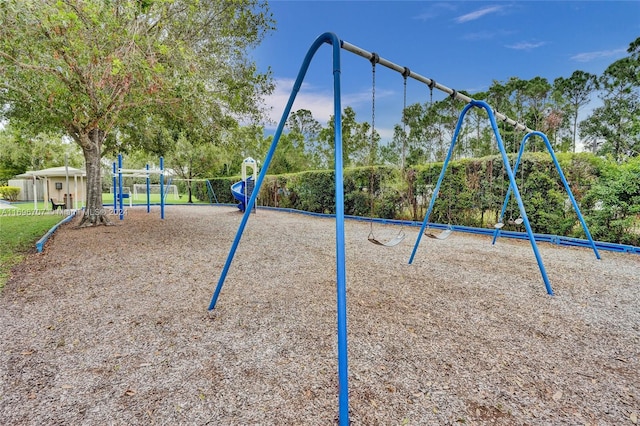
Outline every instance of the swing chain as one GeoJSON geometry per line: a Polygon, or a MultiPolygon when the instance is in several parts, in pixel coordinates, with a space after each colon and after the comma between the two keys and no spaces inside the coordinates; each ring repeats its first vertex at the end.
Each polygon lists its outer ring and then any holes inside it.
{"type": "Polygon", "coordinates": [[[430,93],[430,106],[433,106],[433,90],[436,85],[436,81],[432,79],[428,85],[430,93]]]}
{"type": "MultiPolygon", "coordinates": [[[[371,142],[373,147],[375,140],[375,97],[376,75],[376,64],[379,63],[379,55],[376,53],[372,53],[372,57],[370,59],[372,66],[372,108],[371,131],[371,142]]],[[[373,162],[373,158],[371,158],[371,163],[373,162]]]]}
{"type": "Polygon", "coordinates": [[[375,176],[374,169],[375,134],[375,98],[376,76],[376,65],[379,61],[379,55],[376,53],[372,53],[372,57],[370,59],[372,66],[372,96],[371,139],[371,143],[369,161],[370,172],[369,185],[370,209],[370,217],[371,215],[369,240],[375,239],[373,235],[373,217],[375,212],[374,189],[374,180],[375,176]]]}
{"type": "Polygon", "coordinates": [[[407,136],[406,133],[406,114],[407,92],[407,78],[410,76],[411,72],[408,67],[404,67],[402,74],[403,78],[403,108],[402,112],[403,134],[401,158],[401,172],[404,176],[405,169],[407,136]]]}

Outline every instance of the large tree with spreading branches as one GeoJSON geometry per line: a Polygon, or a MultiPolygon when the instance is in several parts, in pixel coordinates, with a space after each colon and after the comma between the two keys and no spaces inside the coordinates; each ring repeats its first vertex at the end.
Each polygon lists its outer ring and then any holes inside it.
{"type": "Polygon", "coordinates": [[[206,128],[213,133],[240,118],[257,118],[260,113],[261,97],[273,89],[269,74],[259,74],[247,51],[259,43],[274,24],[266,3],[255,0],[5,0],[0,3],[0,118],[19,121],[38,131],[61,130],[75,141],[83,151],[87,173],[87,192],[86,207],[81,226],[110,223],[101,205],[101,156],[109,143],[125,149],[127,131],[148,125],[154,115],[168,116],[186,125],[206,128]]]}

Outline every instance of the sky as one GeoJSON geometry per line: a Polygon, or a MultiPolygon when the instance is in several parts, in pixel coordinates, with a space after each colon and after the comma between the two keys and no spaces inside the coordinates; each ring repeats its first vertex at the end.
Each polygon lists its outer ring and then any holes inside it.
{"type": "MultiPolygon", "coordinates": [[[[576,69],[599,75],[613,62],[627,55],[626,49],[640,34],[640,1],[301,1],[272,1],[268,4],[276,22],[276,27],[251,54],[262,73],[270,69],[276,86],[274,93],[265,99],[273,122],[265,125],[266,129],[276,129],[305,55],[316,38],[326,32],[333,32],[342,40],[379,55],[392,62],[453,89],[474,92],[487,90],[494,81],[505,82],[512,76],[527,80],[539,76],[551,82],[558,77],[569,77],[576,69]]],[[[330,45],[321,47],[314,57],[292,110],[307,109],[324,125],[333,111],[332,51],[330,45]]],[[[365,59],[342,49],[342,107],[353,106],[358,121],[371,121],[371,64],[365,59]]],[[[384,141],[391,138],[394,124],[400,123],[403,103],[403,77],[396,72],[378,65],[376,72],[376,128],[384,141]]],[[[429,88],[422,83],[409,79],[407,85],[407,104],[429,102],[429,88]]],[[[443,99],[446,94],[434,90],[433,100],[443,99]]],[[[598,103],[596,97],[583,114],[598,103]]]]}

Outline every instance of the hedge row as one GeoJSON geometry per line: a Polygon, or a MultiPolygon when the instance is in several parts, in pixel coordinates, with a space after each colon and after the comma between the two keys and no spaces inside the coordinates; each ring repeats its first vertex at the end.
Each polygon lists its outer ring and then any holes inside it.
{"type": "MultiPolygon", "coordinates": [[[[620,165],[586,153],[558,155],[558,160],[594,238],[599,240],[640,246],[640,159],[620,165]]],[[[388,167],[358,168],[344,170],[345,213],[349,215],[398,219],[423,220],[443,163],[433,163],[410,168],[403,174],[397,169],[388,167]]],[[[445,175],[429,222],[481,227],[491,227],[496,223],[509,186],[508,175],[499,155],[477,159],[465,159],[451,162],[445,175]]],[[[530,222],[534,232],[584,238],[584,234],[560,178],[549,155],[542,153],[530,153],[524,155],[515,178],[530,222]]],[[[323,170],[283,175],[266,175],[257,204],[330,214],[335,213],[334,172],[323,170]]],[[[236,177],[210,180],[219,201],[225,203],[235,203],[229,189],[230,185],[240,179],[236,177]]],[[[506,229],[523,230],[523,226],[507,223],[520,215],[514,196],[510,198],[504,220],[506,229]]]]}

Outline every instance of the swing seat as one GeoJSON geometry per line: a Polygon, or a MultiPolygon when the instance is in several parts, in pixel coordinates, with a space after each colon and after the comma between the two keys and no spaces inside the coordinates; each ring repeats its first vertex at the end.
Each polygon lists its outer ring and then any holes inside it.
{"type": "Polygon", "coordinates": [[[518,218],[514,220],[515,219],[510,218],[508,222],[509,224],[514,225],[519,225],[523,223],[523,219],[520,217],[518,217],[518,218]]]}
{"type": "Polygon", "coordinates": [[[450,236],[453,231],[451,227],[450,227],[438,234],[432,233],[434,232],[425,231],[425,235],[430,238],[442,240],[446,239],[450,236]]]}
{"type": "Polygon", "coordinates": [[[401,242],[403,241],[406,236],[406,234],[401,230],[395,237],[387,242],[384,242],[377,240],[371,231],[368,237],[368,241],[376,245],[378,245],[386,247],[393,247],[397,245],[401,242]]]}
{"type": "Polygon", "coordinates": [[[495,230],[496,229],[500,229],[504,227],[504,223],[500,222],[499,222],[494,225],[495,230]]]}

